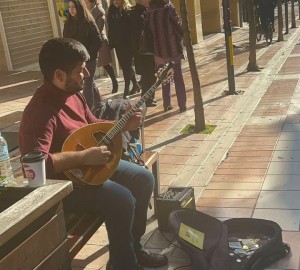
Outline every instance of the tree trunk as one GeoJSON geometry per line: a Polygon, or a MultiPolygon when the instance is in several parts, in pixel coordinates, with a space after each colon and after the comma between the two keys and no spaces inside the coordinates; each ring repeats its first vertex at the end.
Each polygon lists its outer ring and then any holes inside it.
{"type": "Polygon", "coordinates": [[[259,69],[256,60],[256,32],[255,17],[254,13],[253,0],[247,0],[248,19],[249,25],[249,62],[247,67],[247,71],[258,71],[259,69]]]}
{"type": "Polygon", "coordinates": [[[282,5],[282,0],[278,0],[277,3],[278,19],[278,37],[277,41],[280,42],[280,41],[284,41],[283,34],[283,22],[282,5]]]}
{"type": "Polygon", "coordinates": [[[191,38],[191,32],[189,27],[188,16],[187,11],[186,0],[180,0],[180,9],[183,26],[184,32],[184,41],[186,48],[189,65],[192,80],[193,88],[194,99],[195,107],[194,105],[195,121],[195,132],[199,132],[205,129],[205,122],[203,102],[199,77],[198,74],[193,50],[191,38]]]}
{"type": "Polygon", "coordinates": [[[299,15],[298,13],[299,17],[298,19],[300,19],[300,0],[298,0],[298,11],[299,15]]]}
{"type": "Polygon", "coordinates": [[[288,0],[284,0],[285,2],[285,27],[286,29],[285,34],[288,34],[289,33],[289,29],[288,14],[288,0]]]}
{"type": "Polygon", "coordinates": [[[295,12],[294,0],[291,0],[291,28],[296,28],[296,25],[295,12]]]}

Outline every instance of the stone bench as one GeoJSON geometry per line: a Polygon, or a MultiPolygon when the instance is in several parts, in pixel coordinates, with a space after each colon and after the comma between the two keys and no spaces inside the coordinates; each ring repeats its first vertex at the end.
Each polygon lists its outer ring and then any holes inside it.
{"type": "MultiPolygon", "coordinates": [[[[71,269],[71,261],[92,236],[105,221],[104,217],[96,214],[85,212],[67,212],[63,210],[62,202],[60,205],[60,218],[63,218],[64,228],[62,229],[66,234],[66,238],[63,242],[63,247],[58,248],[61,251],[53,250],[46,255],[48,259],[44,258],[40,263],[39,267],[42,269],[71,269]],[[64,254],[61,249],[67,250],[67,259],[63,259],[60,254],[64,254]],[[62,266],[64,268],[57,268],[62,266]],[[50,268],[45,268],[50,266],[50,268]]],[[[158,195],[160,186],[159,171],[159,157],[158,152],[152,151],[147,151],[142,155],[142,159],[147,167],[152,170],[155,178],[154,200],[154,214],[156,211],[156,204],[155,199],[158,195]]],[[[11,162],[14,172],[15,177],[19,178],[23,177],[21,168],[19,150],[15,149],[10,153],[11,157],[11,162]]],[[[6,196],[12,200],[10,203],[14,201],[22,200],[34,189],[30,189],[21,189],[18,195],[14,195],[15,197],[11,195],[6,196]]],[[[1,251],[0,253],[0,269],[2,269],[1,265],[7,262],[7,258],[1,257],[1,251]]],[[[17,245],[12,248],[18,250],[21,243],[16,242],[17,245]]],[[[21,269],[33,269],[33,265],[31,263],[30,266],[21,269]]],[[[14,251],[12,255],[17,261],[18,258],[14,251]]],[[[48,245],[48,242],[41,242],[41,245],[48,245]]],[[[12,267],[11,270],[18,269],[12,267]]],[[[20,213],[23,209],[19,209],[20,213]]],[[[0,193],[0,200],[1,198],[1,191],[0,193]]],[[[19,260],[22,260],[20,256],[19,260]]],[[[12,192],[11,194],[16,194],[12,192]]]]}

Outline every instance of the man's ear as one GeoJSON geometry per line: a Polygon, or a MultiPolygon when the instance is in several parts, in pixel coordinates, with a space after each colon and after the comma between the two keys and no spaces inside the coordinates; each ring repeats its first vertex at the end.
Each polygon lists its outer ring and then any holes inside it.
{"type": "Polygon", "coordinates": [[[60,69],[56,69],[54,73],[54,80],[58,82],[59,83],[64,83],[66,79],[67,76],[65,71],[64,71],[60,69]]]}

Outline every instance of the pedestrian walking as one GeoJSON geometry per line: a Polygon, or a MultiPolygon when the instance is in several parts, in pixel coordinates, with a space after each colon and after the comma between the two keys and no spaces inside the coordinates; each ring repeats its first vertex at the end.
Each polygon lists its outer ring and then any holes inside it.
{"type": "MultiPolygon", "coordinates": [[[[142,91],[141,95],[143,96],[151,87],[156,81],[155,70],[155,64],[153,52],[151,53],[148,52],[142,53],[140,49],[141,43],[142,34],[145,29],[146,25],[147,8],[149,5],[150,0],[136,0],[136,5],[132,9],[130,13],[131,24],[131,28],[132,34],[131,33],[132,43],[132,47],[136,72],[137,74],[141,75],[141,83],[142,91]]],[[[154,107],[157,105],[154,99],[154,94],[145,102],[147,107],[154,107]]]]}
{"type": "Polygon", "coordinates": [[[101,97],[98,89],[94,81],[94,77],[97,65],[99,50],[101,46],[102,42],[101,36],[97,26],[93,17],[87,8],[84,0],[69,0],[69,14],[66,21],[64,25],[63,33],[63,37],[68,38],[72,38],[81,42],[86,48],[90,56],[89,62],[87,61],[86,65],[90,75],[84,82],[83,94],[91,111],[93,111],[97,104],[101,101],[101,97]]]}
{"type": "MultiPolygon", "coordinates": [[[[152,0],[149,7],[147,24],[149,24],[149,28],[152,34],[154,43],[154,57],[156,65],[161,66],[173,61],[175,64],[173,69],[174,71],[174,77],[175,89],[180,113],[186,111],[186,92],[181,67],[181,61],[184,57],[183,52],[183,29],[181,20],[177,14],[174,6],[170,4],[166,4],[164,0],[152,0]]],[[[163,105],[166,112],[172,109],[171,101],[171,84],[169,83],[162,86],[163,105]]]]}
{"type": "Polygon", "coordinates": [[[132,67],[133,58],[133,54],[132,49],[130,45],[131,41],[131,32],[129,14],[131,6],[127,0],[111,0],[109,8],[107,13],[108,33],[108,39],[110,48],[115,48],[118,60],[122,69],[125,83],[123,98],[125,98],[129,95],[129,91],[130,81],[134,84],[130,94],[133,94],[140,91],[140,88],[137,82],[134,71],[132,67]]]}
{"type": "Polygon", "coordinates": [[[103,7],[99,0],[85,0],[88,8],[94,18],[100,32],[102,39],[102,46],[100,47],[99,54],[98,62],[97,66],[100,67],[102,66],[105,70],[109,76],[112,82],[112,93],[116,93],[118,90],[118,81],[116,77],[115,72],[111,64],[112,63],[111,50],[109,46],[105,28],[105,17],[106,17],[104,8],[103,7]]]}
{"type": "Polygon", "coordinates": [[[273,27],[273,31],[275,31],[274,24],[274,10],[277,4],[277,1],[275,0],[257,0],[257,5],[259,12],[260,19],[261,21],[262,29],[264,33],[267,33],[268,25],[269,22],[272,22],[273,27]]]}

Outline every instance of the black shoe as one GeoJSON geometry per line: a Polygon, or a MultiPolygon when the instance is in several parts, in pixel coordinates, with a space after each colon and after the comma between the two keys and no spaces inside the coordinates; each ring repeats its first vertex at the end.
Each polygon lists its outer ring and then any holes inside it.
{"type": "Polygon", "coordinates": [[[145,103],[146,105],[146,107],[156,107],[157,105],[157,103],[153,101],[149,101],[145,103]]]}
{"type": "Polygon", "coordinates": [[[166,112],[173,109],[174,108],[170,105],[166,107],[164,107],[164,111],[166,112]]]}
{"type": "MultiPolygon", "coordinates": [[[[110,263],[110,262],[109,260],[106,266],[106,270],[115,270],[114,266],[110,263]]],[[[137,266],[133,269],[129,269],[132,270],[144,270],[144,268],[140,265],[137,266]]]]}
{"type": "Polygon", "coordinates": [[[181,106],[183,107],[180,107],[179,111],[180,109],[180,113],[185,112],[187,110],[186,106],[181,106]]]}
{"type": "Polygon", "coordinates": [[[134,93],[139,93],[141,90],[140,86],[137,84],[136,85],[135,84],[129,94],[132,95],[136,94],[134,93]]]}
{"type": "Polygon", "coordinates": [[[113,86],[112,93],[117,93],[118,91],[118,81],[116,80],[114,81],[113,82],[113,86]]]}
{"type": "Polygon", "coordinates": [[[168,258],[164,255],[153,253],[147,250],[141,250],[137,255],[137,259],[139,264],[145,267],[153,268],[158,267],[160,267],[168,264],[168,258]]]}

